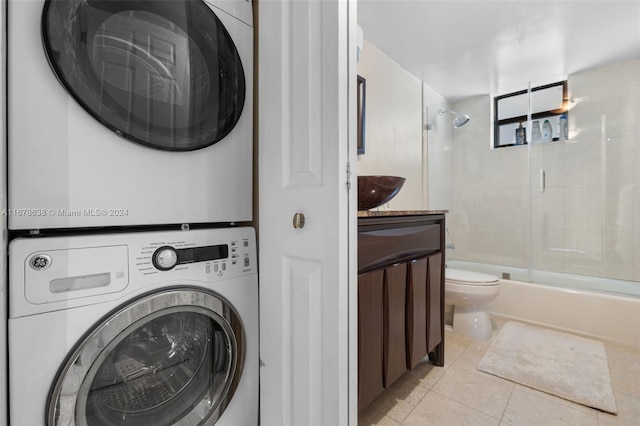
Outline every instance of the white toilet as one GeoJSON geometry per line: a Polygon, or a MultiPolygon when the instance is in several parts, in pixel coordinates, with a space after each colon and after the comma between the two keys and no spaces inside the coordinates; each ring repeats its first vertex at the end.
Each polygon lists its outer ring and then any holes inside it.
{"type": "Polygon", "coordinates": [[[486,304],[496,298],[499,292],[499,278],[493,275],[449,268],[445,268],[445,304],[453,306],[453,315],[452,332],[472,338],[484,340],[491,338],[492,329],[489,314],[484,311],[486,304]]]}

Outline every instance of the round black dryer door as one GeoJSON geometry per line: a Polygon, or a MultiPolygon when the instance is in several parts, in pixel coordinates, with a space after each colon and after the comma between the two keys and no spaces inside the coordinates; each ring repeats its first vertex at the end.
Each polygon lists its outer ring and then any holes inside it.
{"type": "Polygon", "coordinates": [[[94,426],[121,425],[128,426],[151,425],[157,426],[214,424],[224,411],[236,390],[241,375],[244,358],[244,335],[239,317],[228,303],[214,294],[191,288],[181,288],[149,294],[127,304],[101,320],[76,346],[60,369],[52,388],[47,410],[47,425],[89,425],[94,426]]]}
{"type": "Polygon", "coordinates": [[[61,83],[74,99],[90,114],[120,136],[146,146],[169,151],[192,151],[209,146],[221,140],[233,129],[240,117],[245,102],[245,75],[239,55],[230,35],[212,9],[200,0],[46,0],[42,20],[43,40],[49,63],[61,83]]]}

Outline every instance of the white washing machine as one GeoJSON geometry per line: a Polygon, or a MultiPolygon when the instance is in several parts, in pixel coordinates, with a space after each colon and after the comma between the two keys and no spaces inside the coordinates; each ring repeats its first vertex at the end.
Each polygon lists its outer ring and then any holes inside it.
{"type": "Polygon", "coordinates": [[[93,1],[67,0],[7,0],[8,94],[8,227],[13,230],[196,223],[219,223],[248,221],[252,219],[253,45],[252,8],[250,0],[115,0],[93,1]]]}
{"type": "Polygon", "coordinates": [[[255,236],[252,228],[214,229],[15,239],[9,245],[9,413],[11,426],[64,425],[258,425],[258,296],[255,236]]]}

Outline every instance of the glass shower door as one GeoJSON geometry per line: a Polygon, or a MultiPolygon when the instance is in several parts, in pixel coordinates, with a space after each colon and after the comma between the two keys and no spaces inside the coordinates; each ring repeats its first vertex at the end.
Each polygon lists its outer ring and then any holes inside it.
{"type": "MultiPolygon", "coordinates": [[[[545,138],[546,119],[530,119],[529,171],[530,183],[530,273],[532,282],[589,291],[640,296],[640,166],[640,63],[640,59],[585,71],[567,76],[568,89],[557,121],[549,121],[553,134],[551,140],[545,138]],[[536,134],[539,125],[541,136],[536,134]]],[[[536,91],[531,91],[531,105],[536,104],[536,91]]]]}
{"type": "Polygon", "coordinates": [[[544,85],[530,81],[528,95],[529,104],[527,134],[529,169],[529,194],[530,212],[529,235],[529,281],[537,282],[541,279],[540,271],[563,273],[565,269],[565,256],[568,250],[565,238],[565,161],[565,148],[566,138],[563,133],[564,128],[559,121],[567,118],[567,102],[562,89],[565,85],[555,86],[544,89],[548,85],[544,85]]]}

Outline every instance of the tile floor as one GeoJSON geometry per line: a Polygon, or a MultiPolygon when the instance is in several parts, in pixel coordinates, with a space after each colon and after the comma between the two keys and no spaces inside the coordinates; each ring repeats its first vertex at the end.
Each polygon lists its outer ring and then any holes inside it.
{"type": "MultiPolygon", "coordinates": [[[[620,426],[640,426],[640,351],[617,345],[605,343],[618,414],[615,416],[558,398],[477,370],[476,366],[493,340],[479,341],[446,332],[445,367],[437,367],[426,361],[403,376],[359,414],[359,426],[388,425],[419,426],[434,425],[438,426],[461,425],[480,426],[485,425],[504,426],[508,425],[525,426],[561,425],[620,426]]],[[[507,320],[495,317],[493,321],[494,329],[493,338],[507,320]]]]}

